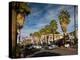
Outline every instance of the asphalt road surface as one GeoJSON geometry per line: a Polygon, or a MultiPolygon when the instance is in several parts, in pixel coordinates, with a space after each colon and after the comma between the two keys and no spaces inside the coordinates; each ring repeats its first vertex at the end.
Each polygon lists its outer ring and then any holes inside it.
{"type": "Polygon", "coordinates": [[[68,48],[54,48],[56,49],[48,50],[43,49],[32,54],[27,56],[28,57],[38,57],[51,56],[57,56],[70,55],[76,55],[78,51],[76,50],[78,49],[68,48]]]}

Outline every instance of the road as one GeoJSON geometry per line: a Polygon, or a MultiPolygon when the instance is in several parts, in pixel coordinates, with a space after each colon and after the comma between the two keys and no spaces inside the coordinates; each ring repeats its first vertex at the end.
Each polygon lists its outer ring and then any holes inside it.
{"type": "Polygon", "coordinates": [[[39,54],[45,52],[53,53],[54,54],[55,53],[61,55],[73,55],[77,54],[77,50],[72,48],[54,48],[56,49],[49,50],[41,49],[41,50],[36,52],[31,55],[26,56],[29,57],[31,57],[37,55],[35,54],[39,54]]]}

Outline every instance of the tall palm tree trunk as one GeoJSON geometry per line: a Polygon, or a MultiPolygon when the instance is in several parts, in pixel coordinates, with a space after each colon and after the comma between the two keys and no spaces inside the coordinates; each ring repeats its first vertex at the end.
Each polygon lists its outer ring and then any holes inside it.
{"type": "Polygon", "coordinates": [[[53,38],[53,43],[54,41],[54,32],[52,28],[53,38]]]}
{"type": "Polygon", "coordinates": [[[49,37],[47,35],[47,46],[48,44],[48,39],[49,37]]]}
{"type": "MultiPolygon", "coordinates": [[[[64,38],[63,42],[65,46],[66,43],[65,32],[64,31],[62,25],[61,28],[63,32],[63,40],[64,38]]],[[[61,26],[61,21],[60,24],[61,26]]]]}
{"type": "Polygon", "coordinates": [[[53,43],[54,41],[54,30],[53,32],[53,43]]]}
{"type": "Polygon", "coordinates": [[[18,32],[19,36],[19,42],[20,44],[21,36],[21,28],[19,34],[18,32]]]}
{"type": "Polygon", "coordinates": [[[66,32],[63,32],[64,42],[64,46],[66,43],[66,37],[64,36],[66,36],[65,33],[66,32]]]}

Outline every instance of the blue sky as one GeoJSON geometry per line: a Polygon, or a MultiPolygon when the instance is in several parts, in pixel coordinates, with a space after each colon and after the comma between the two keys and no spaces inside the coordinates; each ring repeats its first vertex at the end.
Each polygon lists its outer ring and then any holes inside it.
{"type": "MultiPolygon", "coordinates": [[[[27,5],[29,5],[31,9],[31,13],[27,16],[25,17],[25,21],[24,26],[21,31],[22,38],[23,37],[29,36],[29,34],[34,32],[38,31],[46,25],[47,25],[51,22],[50,21],[54,19],[54,21],[55,19],[58,25],[58,27],[57,32],[58,30],[61,34],[62,32],[61,27],[60,26],[58,17],[59,13],[62,9],[66,9],[69,13],[70,14],[70,18],[71,22],[70,23],[68,26],[67,31],[70,32],[74,31],[74,6],[70,5],[62,5],[48,4],[34,3],[30,3],[27,5]]],[[[77,10],[76,12],[76,17],[77,15],[77,10]]],[[[76,19],[77,21],[77,16],[76,19]]]]}

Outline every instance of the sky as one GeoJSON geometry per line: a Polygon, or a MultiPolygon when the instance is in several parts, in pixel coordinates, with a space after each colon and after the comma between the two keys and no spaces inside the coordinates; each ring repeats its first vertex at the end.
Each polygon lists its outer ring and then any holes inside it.
{"type": "MultiPolygon", "coordinates": [[[[67,31],[70,32],[74,31],[74,5],[62,5],[50,4],[36,3],[28,3],[29,6],[31,10],[31,13],[27,16],[25,18],[25,22],[23,27],[21,31],[21,36],[24,37],[29,36],[29,34],[40,30],[42,27],[43,29],[45,25],[49,25],[50,21],[52,20],[56,20],[57,24],[58,24],[58,28],[57,31],[61,33],[62,33],[62,32],[59,22],[58,16],[61,10],[64,9],[68,11],[70,15],[70,21],[71,19],[70,23],[67,28],[67,31]]],[[[77,19],[77,9],[75,13],[76,13],[76,21],[77,19]]]]}

